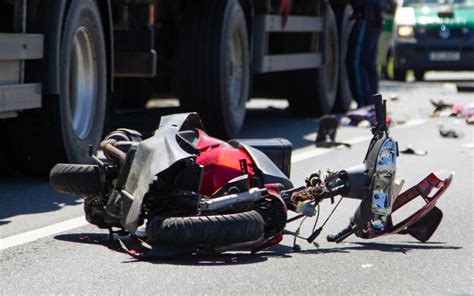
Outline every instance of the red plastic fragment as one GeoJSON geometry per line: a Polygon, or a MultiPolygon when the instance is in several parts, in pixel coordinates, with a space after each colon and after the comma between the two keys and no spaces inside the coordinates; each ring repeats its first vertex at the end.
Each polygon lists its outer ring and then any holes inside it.
{"type": "Polygon", "coordinates": [[[413,224],[429,212],[435,207],[436,203],[450,185],[454,176],[452,175],[441,181],[436,175],[432,173],[416,185],[410,188],[403,193],[399,195],[397,199],[396,199],[392,208],[392,213],[399,209],[410,201],[421,195],[427,204],[410,216],[397,224],[387,231],[388,234],[397,233],[413,224]],[[433,192],[434,188],[438,191],[433,192]]]}

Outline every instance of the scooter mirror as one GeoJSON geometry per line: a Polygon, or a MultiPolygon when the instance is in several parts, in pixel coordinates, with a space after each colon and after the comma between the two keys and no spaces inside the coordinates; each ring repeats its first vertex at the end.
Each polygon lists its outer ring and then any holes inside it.
{"type": "Polygon", "coordinates": [[[376,94],[373,96],[375,109],[376,123],[376,128],[378,129],[387,130],[386,117],[386,101],[384,100],[383,99],[381,94],[376,94]]]}

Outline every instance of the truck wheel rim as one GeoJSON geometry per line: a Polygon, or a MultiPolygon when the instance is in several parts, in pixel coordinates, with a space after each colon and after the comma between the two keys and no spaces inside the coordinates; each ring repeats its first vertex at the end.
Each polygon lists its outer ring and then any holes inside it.
{"type": "Polygon", "coordinates": [[[242,97],[243,89],[244,62],[244,51],[242,38],[240,30],[235,30],[233,34],[232,38],[229,44],[229,49],[230,57],[228,63],[228,77],[229,81],[228,96],[230,105],[233,110],[239,107],[242,97]]]}
{"type": "Polygon", "coordinates": [[[73,129],[78,137],[82,139],[86,138],[90,131],[93,119],[95,108],[95,104],[97,97],[97,70],[95,49],[90,32],[85,27],[81,27],[76,31],[73,43],[73,47],[71,59],[70,72],[69,103],[73,129]]]}

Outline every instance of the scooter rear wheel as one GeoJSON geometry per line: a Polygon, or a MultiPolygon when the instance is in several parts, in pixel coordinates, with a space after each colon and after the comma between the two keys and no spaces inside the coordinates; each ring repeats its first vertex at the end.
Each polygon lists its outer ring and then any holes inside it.
{"type": "Polygon", "coordinates": [[[101,189],[101,181],[98,167],[94,165],[66,164],[58,164],[50,171],[50,183],[56,191],[78,195],[93,195],[95,196],[100,195],[101,189]]]}

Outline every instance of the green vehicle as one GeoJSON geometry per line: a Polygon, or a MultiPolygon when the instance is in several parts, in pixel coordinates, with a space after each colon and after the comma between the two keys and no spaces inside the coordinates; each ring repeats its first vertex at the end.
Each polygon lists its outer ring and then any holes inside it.
{"type": "Polygon", "coordinates": [[[394,35],[390,53],[389,60],[393,59],[393,67],[390,71],[394,80],[405,81],[407,70],[412,69],[416,80],[423,80],[425,72],[431,70],[438,70],[463,71],[474,70],[474,0],[405,0],[400,3],[395,15],[394,24],[394,35]]]}

